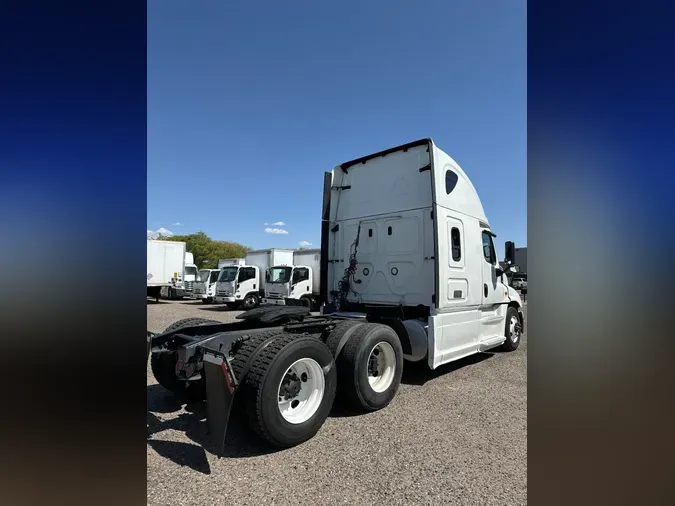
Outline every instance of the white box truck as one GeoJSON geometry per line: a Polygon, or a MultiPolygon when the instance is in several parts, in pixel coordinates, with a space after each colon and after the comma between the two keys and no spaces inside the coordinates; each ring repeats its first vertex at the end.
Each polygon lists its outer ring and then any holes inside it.
{"type": "Polygon", "coordinates": [[[184,295],[183,279],[185,267],[185,259],[186,243],[182,242],[157,240],[147,240],[147,296],[157,299],[162,295],[172,298],[184,295]]]}
{"type": "Polygon", "coordinates": [[[243,265],[228,266],[222,267],[217,284],[215,302],[220,303],[226,303],[230,309],[242,308],[247,310],[257,307],[264,296],[264,290],[269,268],[275,265],[284,266],[293,266],[293,249],[278,249],[274,248],[247,252],[243,265]]]}
{"type": "Polygon", "coordinates": [[[190,252],[185,252],[185,269],[183,278],[185,295],[190,296],[192,295],[194,288],[194,284],[197,280],[198,274],[198,269],[194,261],[194,255],[190,252]]]}
{"type": "Polygon", "coordinates": [[[218,269],[221,269],[226,266],[241,266],[245,265],[245,259],[243,258],[229,258],[225,259],[220,259],[218,262],[218,269]]]}
{"type": "Polygon", "coordinates": [[[300,304],[315,310],[320,293],[320,249],[294,250],[292,267],[275,265],[269,269],[269,277],[265,286],[265,297],[262,304],[271,305],[279,305],[300,304]]]}
{"type": "MultiPolygon", "coordinates": [[[[263,306],[243,314],[235,324],[193,319],[173,323],[163,334],[150,335],[152,371],[160,384],[179,394],[189,388],[205,396],[210,436],[222,454],[232,405],[242,405],[251,428],[272,446],[293,447],[313,437],[327,419],[339,390],[340,401],[366,413],[385,408],[397,395],[405,360],[425,363],[431,368],[497,347],[512,353],[518,348],[525,326],[521,297],[506,281],[505,269],[499,265],[493,241],[494,237],[479,197],[467,174],[428,138],[340,164],[324,177],[321,247],[321,316],[311,316],[307,308],[296,306],[263,306]]],[[[395,419],[380,430],[397,431],[395,419]]],[[[507,253],[506,264],[512,264],[513,256],[507,253]]]]}
{"type": "Polygon", "coordinates": [[[203,303],[208,304],[212,303],[216,293],[216,284],[220,273],[220,269],[200,269],[198,275],[198,280],[194,285],[194,291],[192,295],[193,299],[201,300],[203,303]]]}

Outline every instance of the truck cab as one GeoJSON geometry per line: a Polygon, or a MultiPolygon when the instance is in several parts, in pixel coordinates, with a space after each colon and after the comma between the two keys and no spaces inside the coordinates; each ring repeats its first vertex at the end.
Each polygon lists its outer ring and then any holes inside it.
{"type": "Polygon", "coordinates": [[[185,252],[185,263],[183,279],[183,285],[184,291],[187,296],[191,296],[194,290],[194,285],[198,278],[198,269],[194,261],[194,255],[190,252],[185,252]]]}
{"type": "Polygon", "coordinates": [[[284,305],[290,302],[289,299],[297,301],[313,309],[314,303],[312,288],[315,275],[311,267],[302,265],[296,265],[294,266],[274,266],[267,271],[266,278],[264,304],[284,305]]]}
{"type": "Polygon", "coordinates": [[[432,369],[451,361],[504,344],[509,338],[516,339],[524,324],[521,297],[508,283],[503,268],[499,265],[494,245],[495,234],[491,229],[479,197],[468,176],[452,158],[436,146],[431,139],[423,139],[339,165],[325,175],[322,231],[321,272],[326,274],[321,284],[322,299],[326,302],[321,313],[345,312],[360,314],[371,321],[387,322],[397,329],[403,341],[406,359],[412,361],[426,360],[432,369]]]}
{"type": "Polygon", "coordinates": [[[194,285],[193,299],[201,299],[203,303],[208,304],[212,303],[216,293],[216,284],[220,273],[220,269],[200,269],[198,275],[198,280],[194,285]]]}
{"type": "Polygon", "coordinates": [[[260,302],[259,289],[260,291],[260,271],[257,266],[245,265],[232,265],[223,267],[220,272],[216,285],[216,289],[215,302],[227,304],[229,308],[234,309],[242,308],[247,310],[258,306],[260,302]]]}

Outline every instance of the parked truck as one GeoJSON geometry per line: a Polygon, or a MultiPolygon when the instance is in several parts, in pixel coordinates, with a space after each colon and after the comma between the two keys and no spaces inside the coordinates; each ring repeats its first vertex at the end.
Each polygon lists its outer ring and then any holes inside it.
{"type": "Polygon", "coordinates": [[[198,275],[198,280],[194,285],[194,291],[192,295],[193,299],[201,300],[203,303],[208,304],[212,303],[216,293],[216,284],[220,273],[220,269],[200,269],[198,275]]]}
{"type": "Polygon", "coordinates": [[[273,266],[269,271],[270,275],[265,287],[265,297],[262,303],[270,305],[281,305],[298,304],[306,306],[312,311],[316,308],[320,294],[319,285],[319,278],[321,249],[294,250],[292,266],[273,266]]]}
{"type": "Polygon", "coordinates": [[[159,300],[160,294],[172,298],[184,295],[183,277],[185,268],[185,256],[186,244],[182,242],[157,240],[148,239],[147,244],[147,296],[159,300]]]}
{"type": "Polygon", "coordinates": [[[194,262],[194,255],[190,252],[185,252],[185,258],[184,283],[184,287],[185,295],[189,297],[193,294],[194,290],[194,285],[197,280],[198,276],[198,270],[197,266],[194,262]]]}
{"type": "Polygon", "coordinates": [[[266,281],[269,275],[269,268],[276,265],[283,266],[293,266],[293,250],[281,249],[266,249],[264,250],[251,251],[246,254],[243,265],[226,266],[221,269],[217,284],[215,302],[224,303],[231,309],[243,308],[248,310],[258,307],[265,294],[264,290],[266,281]]]}
{"type": "Polygon", "coordinates": [[[239,397],[252,430],[272,445],[286,448],[312,438],[324,423],[336,398],[364,412],[385,408],[395,396],[400,383],[404,360],[426,363],[431,369],[470,355],[499,347],[510,352],[518,348],[525,326],[520,295],[504,281],[504,272],[497,260],[493,233],[475,189],[464,170],[428,138],[340,164],[324,176],[320,269],[321,316],[311,316],[308,308],[300,306],[263,306],[238,315],[239,322],[225,323],[195,318],[176,322],[159,335],[148,335],[153,373],[160,384],[171,391],[205,397],[210,436],[222,454],[233,397],[239,397]]]}
{"type": "Polygon", "coordinates": [[[245,262],[245,258],[230,258],[228,259],[220,259],[218,262],[218,268],[219,270],[224,267],[227,266],[232,266],[234,265],[239,266],[243,266],[245,262]]]}

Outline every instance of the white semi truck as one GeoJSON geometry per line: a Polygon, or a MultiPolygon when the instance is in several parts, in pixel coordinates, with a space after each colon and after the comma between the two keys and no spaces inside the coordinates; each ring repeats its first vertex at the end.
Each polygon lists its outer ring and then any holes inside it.
{"type": "Polygon", "coordinates": [[[229,308],[234,309],[242,308],[248,310],[257,307],[264,296],[265,283],[269,275],[268,269],[273,266],[293,266],[293,250],[276,248],[248,252],[245,257],[243,265],[225,266],[221,270],[216,289],[215,302],[227,304],[229,308]]]}
{"type": "Polygon", "coordinates": [[[264,304],[275,305],[302,304],[314,311],[320,294],[319,284],[320,280],[320,263],[321,249],[306,249],[293,251],[293,266],[274,266],[268,270],[270,274],[265,286],[265,293],[264,304]]]}
{"type": "Polygon", "coordinates": [[[183,278],[185,269],[186,243],[182,242],[157,240],[148,239],[147,244],[147,296],[159,300],[160,294],[170,298],[184,296],[183,278]]]}
{"type": "MultiPolygon", "coordinates": [[[[513,353],[519,346],[525,326],[520,295],[506,283],[505,269],[498,264],[494,236],[474,186],[459,165],[427,138],[344,163],[325,174],[322,217],[320,286],[321,316],[311,316],[309,308],[298,306],[263,306],[239,315],[236,323],[197,319],[179,320],[159,335],[149,335],[152,370],[159,383],[174,392],[191,392],[205,398],[210,436],[222,454],[230,411],[235,397],[239,397],[252,430],[271,445],[282,447],[296,446],[313,437],[327,419],[338,393],[341,402],[366,412],[382,409],[390,403],[399,388],[404,360],[426,363],[431,370],[463,357],[499,347],[513,353]]],[[[394,421],[381,430],[397,430],[394,421]]],[[[507,253],[507,268],[514,261],[507,253]]]]}

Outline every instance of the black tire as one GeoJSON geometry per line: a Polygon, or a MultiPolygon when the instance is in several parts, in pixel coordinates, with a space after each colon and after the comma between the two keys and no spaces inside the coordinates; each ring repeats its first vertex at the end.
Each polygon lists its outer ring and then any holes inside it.
{"type": "Polygon", "coordinates": [[[233,373],[237,381],[241,386],[242,391],[245,389],[243,374],[245,367],[250,357],[261,344],[266,340],[270,338],[281,334],[282,330],[278,328],[259,332],[253,335],[242,344],[233,356],[231,363],[233,373]]]}
{"type": "Polygon", "coordinates": [[[243,309],[246,311],[256,308],[259,304],[259,297],[253,293],[248,293],[244,298],[242,302],[243,309]]]}
{"type": "Polygon", "coordinates": [[[393,399],[397,392],[401,380],[403,365],[403,353],[400,341],[395,331],[391,327],[381,324],[365,323],[356,328],[340,354],[337,361],[341,398],[354,408],[365,411],[375,411],[386,407],[393,399]],[[387,343],[393,348],[395,365],[391,382],[385,390],[378,392],[373,389],[369,382],[369,359],[372,351],[381,342],[387,343]]]}
{"type": "Polygon", "coordinates": [[[211,304],[213,301],[214,300],[210,297],[206,297],[208,298],[203,298],[202,301],[203,304],[211,304]]]}
{"type": "Polygon", "coordinates": [[[313,305],[314,307],[313,301],[311,297],[301,297],[300,299],[301,303],[311,311],[313,310],[313,305]]]}
{"type": "Polygon", "coordinates": [[[349,339],[349,336],[361,325],[363,325],[367,322],[355,320],[347,320],[337,324],[335,328],[329,333],[326,339],[326,344],[337,363],[338,355],[342,348],[338,349],[338,347],[344,336],[343,347],[349,339]]]}
{"type": "MultiPolygon", "coordinates": [[[[153,374],[155,378],[161,386],[172,392],[177,394],[184,393],[194,394],[198,397],[203,398],[201,390],[205,387],[203,379],[192,382],[181,381],[176,375],[175,370],[177,358],[177,354],[174,350],[170,352],[151,354],[150,361],[153,374]]],[[[221,323],[217,321],[200,318],[186,318],[178,321],[166,328],[165,332],[177,330],[181,328],[210,323],[221,323]]]]}
{"type": "Polygon", "coordinates": [[[331,411],[336,392],[337,378],[333,357],[323,342],[315,337],[284,334],[272,342],[258,355],[244,381],[246,388],[246,412],[251,429],[273,446],[284,448],[295,446],[312,438],[322,426],[331,411]],[[300,358],[310,358],[317,362],[323,370],[324,382],[324,393],[316,412],[306,421],[296,424],[288,422],[281,414],[278,404],[279,387],[289,367],[300,358]]]}
{"type": "Polygon", "coordinates": [[[505,331],[506,340],[500,348],[504,351],[510,352],[516,350],[520,343],[522,335],[520,329],[522,328],[518,312],[515,307],[509,307],[506,314],[505,331]],[[511,327],[511,321],[514,317],[517,320],[516,331],[512,336],[511,327]]]}

